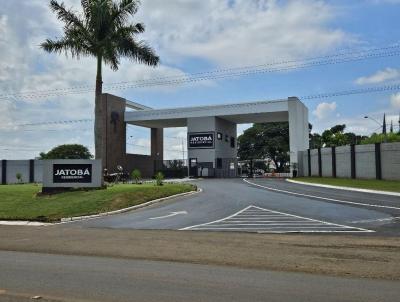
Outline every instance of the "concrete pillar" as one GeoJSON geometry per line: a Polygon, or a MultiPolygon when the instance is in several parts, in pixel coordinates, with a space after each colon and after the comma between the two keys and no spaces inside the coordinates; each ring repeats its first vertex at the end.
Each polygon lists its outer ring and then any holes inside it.
{"type": "Polygon", "coordinates": [[[7,183],[7,160],[2,160],[2,178],[1,183],[2,185],[6,185],[7,183]]]}
{"type": "Polygon", "coordinates": [[[336,162],[336,147],[334,146],[332,147],[331,147],[332,163],[332,177],[335,178],[337,177],[336,162]]]}
{"type": "Polygon", "coordinates": [[[32,158],[29,162],[29,181],[30,183],[34,183],[34,176],[35,172],[34,167],[34,161],[32,158]]]}
{"type": "Polygon", "coordinates": [[[351,178],[354,179],[356,178],[356,158],[355,145],[353,144],[349,147],[351,148],[350,150],[351,168],[351,178]]]}
{"type": "Polygon", "coordinates": [[[291,173],[293,169],[293,164],[298,164],[299,162],[298,157],[299,151],[305,151],[309,149],[309,131],[308,110],[303,103],[300,102],[298,98],[294,97],[288,97],[289,133],[289,139],[290,155],[291,173]]]}
{"type": "Polygon", "coordinates": [[[161,128],[152,128],[151,131],[151,157],[155,160],[162,161],[163,159],[163,129],[161,128]]]}
{"type": "Polygon", "coordinates": [[[318,148],[318,176],[321,177],[322,177],[322,161],[321,148],[318,148]]]}
{"type": "Polygon", "coordinates": [[[376,174],[376,178],[377,180],[381,180],[382,178],[382,168],[381,151],[381,145],[380,143],[376,143],[375,146],[375,156],[376,174]]]}
{"type": "Polygon", "coordinates": [[[109,94],[102,94],[103,102],[103,151],[104,157],[102,160],[104,168],[107,168],[110,173],[117,172],[117,166],[120,165],[125,168],[126,162],[126,125],[124,118],[126,103],[125,99],[109,94]]]}

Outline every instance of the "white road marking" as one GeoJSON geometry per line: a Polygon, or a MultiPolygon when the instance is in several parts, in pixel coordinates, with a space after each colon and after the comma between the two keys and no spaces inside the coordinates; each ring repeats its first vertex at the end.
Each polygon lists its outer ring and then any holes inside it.
{"type": "Polygon", "coordinates": [[[374,219],[361,220],[355,221],[351,221],[348,223],[360,223],[377,222],[390,221],[400,219],[400,217],[390,217],[390,218],[374,219]]]}
{"type": "Polygon", "coordinates": [[[246,231],[253,231],[265,233],[268,232],[276,233],[297,232],[374,232],[373,230],[333,223],[281,212],[267,209],[252,205],[251,205],[233,214],[224,218],[206,223],[191,226],[180,229],[183,230],[199,230],[246,231]],[[273,214],[281,219],[279,220],[272,220],[268,217],[265,217],[266,219],[257,218],[257,220],[252,220],[251,217],[242,217],[248,211],[273,214]],[[294,218],[297,220],[288,220],[288,218],[294,218]]]}
{"type": "Polygon", "coordinates": [[[273,188],[253,183],[245,179],[243,179],[245,182],[251,185],[264,188],[272,191],[284,193],[298,196],[305,197],[313,198],[341,203],[351,204],[364,206],[369,207],[383,208],[400,210],[400,208],[398,207],[379,205],[375,204],[371,204],[355,202],[341,200],[330,198],[326,198],[324,197],[305,194],[299,193],[283,190],[273,188]]]}
{"type": "Polygon", "coordinates": [[[187,214],[187,212],[185,211],[181,211],[177,212],[170,212],[172,213],[164,216],[162,216],[150,218],[148,218],[154,220],[157,219],[161,219],[171,217],[178,215],[187,214]]]}

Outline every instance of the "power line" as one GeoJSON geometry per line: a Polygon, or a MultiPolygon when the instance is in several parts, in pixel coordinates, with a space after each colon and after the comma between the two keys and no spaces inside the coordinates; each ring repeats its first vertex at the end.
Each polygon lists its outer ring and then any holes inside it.
{"type": "Polygon", "coordinates": [[[400,84],[397,84],[393,85],[387,85],[383,86],[373,87],[358,89],[339,91],[337,92],[323,93],[311,95],[299,97],[299,99],[304,100],[318,99],[334,97],[343,96],[353,95],[358,94],[362,94],[375,93],[387,91],[400,90],[400,84]]]}
{"type": "MultiPolygon", "coordinates": [[[[194,82],[232,77],[251,75],[262,73],[277,72],[299,69],[310,67],[329,65],[369,59],[396,56],[400,55],[400,45],[379,48],[367,51],[356,51],[311,58],[303,60],[289,60],[258,65],[249,66],[216,70],[212,71],[196,73],[183,76],[163,77],[127,82],[120,82],[104,85],[105,89],[107,87],[111,90],[121,90],[125,89],[169,85],[175,85],[194,82]],[[272,69],[271,66],[279,66],[272,69]]],[[[93,91],[93,86],[79,86],[74,87],[43,91],[35,91],[23,93],[7,94],[0,95],[0,99],[5,99],[19,97],[29,99],[57,96],[68,94],[76,94],[85,93],[93,91]]]]}
{"type": "MultiPolygon", "coordinates": [[[[143,148],[150,149],[150,146],[148,146],[137,144],[128,143],[126,144],[131,146],[143,148]]],[[[176,152],[182,152],[182,150],[164,149],[166,148],[162,149],[165,151],[176,152]]]]}
{"type": "MultiPolygon", "coordinates": [[[[377,86],[373,87],[357,89],[340,91],[324,93],[322,93],[299,97],[299,99],[304,100],[322,99],[332,97],[352,95],[361,94],[378,93],[380,92],[400,90],[400,84],[395,84],[393,85],[377,86]]],[[[57,121],[41,122],[25,124],[12,125],[10,126],[17,127],[33,126],[52,125],[58,125],[80,123],[93,122],[93,119],[82,119],[78,120],[69,120],[57,121]]]]}

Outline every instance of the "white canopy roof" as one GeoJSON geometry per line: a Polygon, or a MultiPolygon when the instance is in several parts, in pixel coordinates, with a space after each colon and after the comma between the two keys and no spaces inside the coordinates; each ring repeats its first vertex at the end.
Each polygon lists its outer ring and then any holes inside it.
{"type": "Polygon", "coordinates": [[[264,101],[244,103],[205,106],[187,107],[178,108],[156,109],[143,108],[143,110],[125,112],[125,121],[130,124],[135,125],[152,128],[184,127],[187,126],[187,119],[190,118],[215,116],[238,124],[245,123],[254,123],[269,122],[288,121],[289,117],[289,102],[297,102],[304,106],[297,97],[292,97],[282,100],[264,101]]]}

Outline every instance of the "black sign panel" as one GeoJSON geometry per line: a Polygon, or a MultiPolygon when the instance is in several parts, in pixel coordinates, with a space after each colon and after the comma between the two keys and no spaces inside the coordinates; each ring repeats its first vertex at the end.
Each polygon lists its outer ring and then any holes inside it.
{"type": "Polygon", "coordinates": [[[214,148],[214,133],[212,132],[206,132],[202,133],[189,133],[188,136],[188,147],[191,148],[214,148]]]}
{"type": "Polygon", "coordinates": [[[53,164],[53,183],[92,183],[92,164],[53,164]]]}

